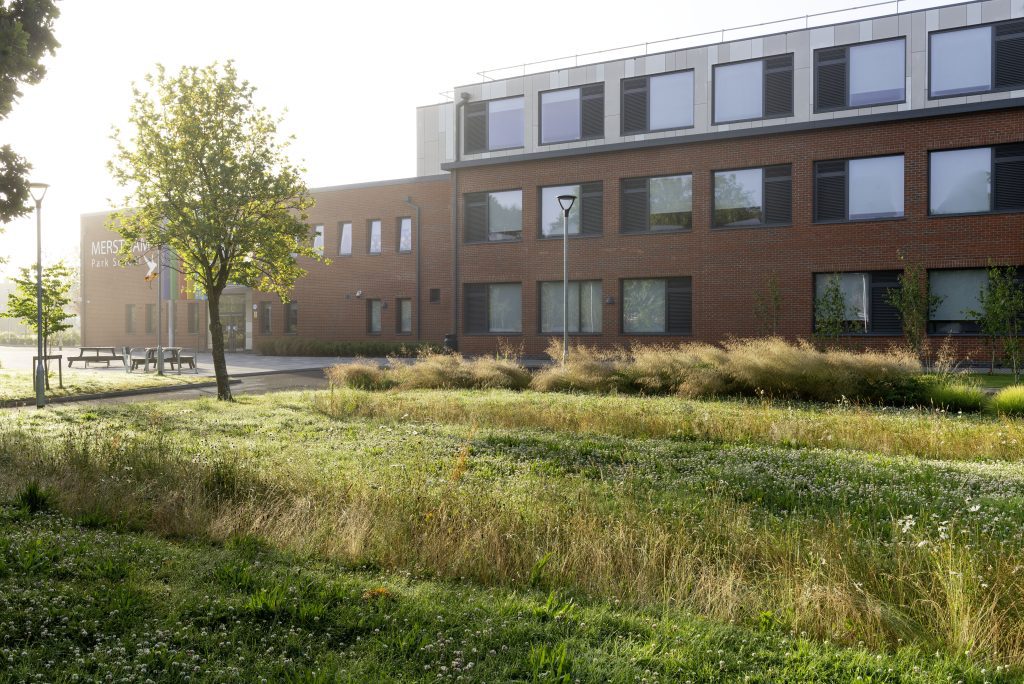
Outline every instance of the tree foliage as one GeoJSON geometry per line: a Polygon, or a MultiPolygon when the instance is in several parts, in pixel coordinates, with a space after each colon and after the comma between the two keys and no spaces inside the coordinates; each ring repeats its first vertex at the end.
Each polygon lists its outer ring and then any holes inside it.
{"type": "Polygon", "coordinates": [[[134,87],[129,120],[134,130],[129,137],[115,130],[116,155],[107,165],[113,177],[126,191],[124,209],[113,213],[109,225],[125,238],[122,261],[134,261],[131,250],[136,241],[169,247],[177,256],[177,269],[208,298],[214,363],[220,399],[231,399],[224,357],[223,332],[219,316],[220,296],[229,283],[276,293],[285,300],[294,282],[306,272],[296,264],[295,255],[318,258],[306,220],[312,201],[299,169],[285,156],[291,137],[280,141],[277,128],[281,120],[254,104],[254,86],[239,78],[232,62],[201,67],[185,67],[175,74],[168,74],[162,66],[146,78],[146,88],[134,87]]]}
{"type": "Polygon", "coordinates": [[[977,321],[983,334],[990,340],[991,354],[990,371],[994,369],[997,350],[1001,345],[1004,357],[1014,374],[1015,380],[1019,379],[1022,356],[1021,333],[1024,326],[1024,285],[1018,282],[1016,269],[1012,267],[991,267],[988,271],[988,282],[979,294],[979,310],[968,310],[963,313],[977,321]]]}
{"type": "Polygon", "coordinates": [[[815,301],[815,334],[821,338],[836,343],[845,330],[846,314],[846,305],[838,274],[833,274],[827,280],[824,290],[815,301]]]}
{"type": "MultiPolygon", "coordinates": [[[[38,83],[47,71],[40,61],[47,53],[53,54],[59,45],[53,34],[53,22],[60,13],[53,0],[0,0],[0,93],[0,121],[9,115],[15,102],[21,95],[20,86],[38,83]]],[[[7,144],[0,148],[0,222],[6,222],[29,211],[28,173],[31,166],[7,144]]]]}
{"type": "Polygon", "coordinates": [[[899,278],[900,287],[891,289],[886,295],[887,303],[897,309],[901,316],[905,339],[919,359],[923,359],[926,354],[928,321],[944,298],[929,293],[927,275],[923,267],[918,264],[907,264],[899,278]]]}
{"type": "MultiPolygon", "coordinates": [[[[62,260],[43,269],[42,280],[42,331],[44,355],[49,355],[52,337],[72,328],[71,320],[74,315],[69,308],[72,303],[72,293],[77,281],[77,272],[62,260]]],[[[19,275],[11,279],[15,286],[14,290],[8,294],[8,303],[6,312],[0,312],[0,317],[15,319],[30,328],[34,334],[38,334],[37,313],[36,268],[34,264],[31,268],[22,267],[19,275]]]]}

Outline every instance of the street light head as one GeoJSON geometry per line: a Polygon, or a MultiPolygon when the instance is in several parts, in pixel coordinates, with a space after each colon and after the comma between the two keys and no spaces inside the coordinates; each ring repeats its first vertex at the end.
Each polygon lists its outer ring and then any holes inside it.
{"type": "Polygon", "coordinates": [[[29,188],[30,194],[35,202],[41,202],[45,195],[49,185],[45,183],[34,182],[29,184],[29,188]]]}
{"type": "Polygon", "coordinates": [[[557,199],[564,213],[567,215],[571,209],[577,197],[573,195],[559,195],[557,199]]]}

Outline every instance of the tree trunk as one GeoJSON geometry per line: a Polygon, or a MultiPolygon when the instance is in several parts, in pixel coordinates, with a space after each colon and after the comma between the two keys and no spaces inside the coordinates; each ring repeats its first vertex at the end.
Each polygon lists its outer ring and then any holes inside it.
{"type": "Polygon", "coordinates": [[[219,317],[219,302],[221,290],[208,292],[208,304],[210,320],[209,327],[212,345],[211,349],[217,386],[218,400],[233,401],[230,388],[224,353],[224,346],[223,327],[219,317]]]}

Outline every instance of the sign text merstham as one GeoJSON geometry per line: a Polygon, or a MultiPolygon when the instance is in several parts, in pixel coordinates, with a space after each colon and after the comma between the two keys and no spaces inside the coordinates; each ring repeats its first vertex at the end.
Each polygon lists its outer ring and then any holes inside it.
{"type": "MultiPolygon", "coordinates": [[[[125,242],[125,239],[108,239],[91,241],[90,250],[91,257],[90,264],[92,268],[104,268],[118,266],[116,257],[125,242]]],[[[148,246],[145,242],[140,240],[134,243],[131,250],[133,254],[142,254],[148,251],[148,246]]]]}

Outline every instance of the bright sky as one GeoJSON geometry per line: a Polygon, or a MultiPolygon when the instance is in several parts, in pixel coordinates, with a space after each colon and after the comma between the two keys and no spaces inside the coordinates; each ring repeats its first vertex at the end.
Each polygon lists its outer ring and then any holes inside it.
{"type": "MultiPolygon", "coordinates": [[[[866,4],[872,0],[727,0],[716,2],[632,0],[627,13],[619,3],[584,0],[522,0],[506,6],[475,0],[441,2],[290,0],[63,0],[55,34],[63,47],[45,61],[49,72],[39,85],[27,87],[8,120],[0,121],[0,144],[9,143],[35,166],[31,179],[51,184],[43,205],[44,263],[62,257],[78,260],[80,214],[107,210],[120,194],[104,167],[114,148],[109,138],[112,125],[125,125],[133,80],[140,82],[158,61],[173,70],[184,64],[200,65],[233,58],[241,75],[257,87],[257,100],[273,113],[286,112],[283,130],[297,135],[291,158],[304,163],[309,187],[414,176],[416,172],[415,107],[442,101],[441,91],[479,80],[476,71],[866,4]]],[[[8,224],[0,237],[0,256],[9,259],[0,276],[35,260],[35,215],[8,224]]],[[[883,6],[815,21],[820,24],[893,12],[895,1],[883,6]]],[[[945,4],[950,0],[908,0],[900,3],[901,11],[945,4]]],[[[802,26],[789,24],[728,34],[737,38],[802,26]]]]}

